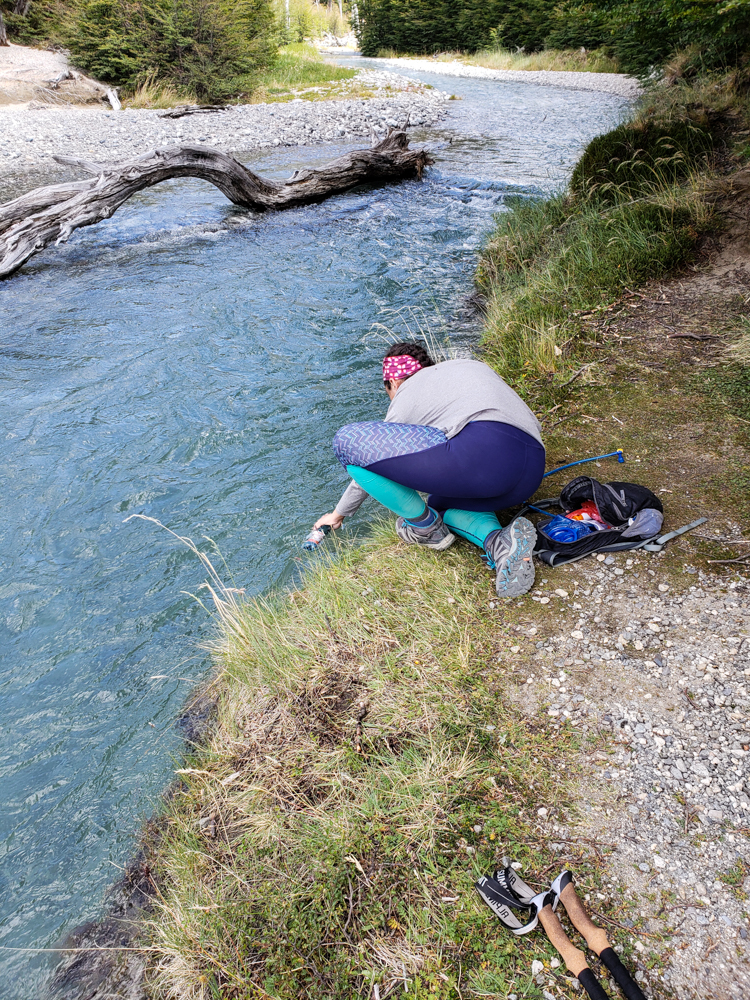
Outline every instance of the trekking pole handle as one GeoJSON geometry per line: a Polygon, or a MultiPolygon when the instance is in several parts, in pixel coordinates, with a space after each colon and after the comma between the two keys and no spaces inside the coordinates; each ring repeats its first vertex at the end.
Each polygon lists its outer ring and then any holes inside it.
{"type": "Polygon", "coordinates": [[[573,883],[571,882],[560,892],[560,898],[575,927],[584,937],[589,947],[598,955],[604,950],[611,947],[605,931],[593,923],[576,892],[573,883]]]}
{"type": "Polygon", "coordinates": [[[562,891],[559,897],[576,929],[583,935],[589,947],[596,953],[628,1000],[646,1000],[645,995],[620,960],[610,943],[604,930],[593,923],[576,892],[571,881],[562,891]]]}
{"type": "Polygon", "coordinates": [[[539,913],[539,919],[550,941],[563,959],[568,970],[576,976],[592,1000],[608,1000],[607,995],[589,967],[584,953],[573,944],[567,935],[551,905],[547,904],[539,913]]]}

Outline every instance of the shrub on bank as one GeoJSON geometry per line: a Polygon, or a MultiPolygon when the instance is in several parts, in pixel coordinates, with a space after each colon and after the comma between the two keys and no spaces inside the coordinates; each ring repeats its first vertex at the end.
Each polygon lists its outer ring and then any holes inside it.
{"type": "Polygon", "coordinates": [[[156,79],[159,85],[205,102],[220,102],[251,91],[260,72],[273,63],[279,39],[274,0],[79,0],[35,0],[24,14],[7,13],[10,5],[0,0],[11,40],[24,44],[58,44],[69,48],[74,64],[96,79],[134,91],[148,79],[151,86],[156,79]]]}
{"type": "Polygon", "coordinates": [[[195,94],[200,101],[224,101],[252,89],[254,76],[273,60],[275,54],[274,15],[271,0],[239,0],[230,4],[222,0],[83,0],[68,30],[68,43],[75,63],[98,79],[133,88],[146,74],[155,72],[160,80],[195,94]]]}

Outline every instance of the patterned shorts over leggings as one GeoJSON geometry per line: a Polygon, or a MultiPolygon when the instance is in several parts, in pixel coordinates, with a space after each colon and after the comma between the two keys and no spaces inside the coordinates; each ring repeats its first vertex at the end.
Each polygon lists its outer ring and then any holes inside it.
{"type": "MultiPolygon", "coordinates": [[[[333,446],[337,458],[356,481],[358,468],[374,473],[402,486],[429,494],[428,505],[441,512],[454,508],[466,511],[487,512],[500,510],[520,504],[532,496],[541,483],[545,465],[545,449],[537,440],[515,426],[495,421],[476,421],[468,424],[454,437],[448,440],[442,431],[429,426],[374,421],[350,424],[341,428],[335,436],[333,446]]],[[[361,485],[377,499],[382,499],[362,481],[361,485]]]]}

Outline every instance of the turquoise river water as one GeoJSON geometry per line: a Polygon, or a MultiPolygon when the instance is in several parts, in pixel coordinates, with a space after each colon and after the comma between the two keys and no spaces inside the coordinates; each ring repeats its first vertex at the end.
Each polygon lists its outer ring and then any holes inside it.
{"type": "MultiPolygon", "coordinates": [[[[78,233],[64,246],[48,250],[0,285],[0,461],[3,468],[0,528],[0,789],[0,945],[5,949],[53,947],[76,925],[95,916],[176,766],[182,740],[176,720],[189,693],[210,667],[199,647],[211,630],[207,615],[185,591],[195,592],[204,577],[197,559],[161,529],[127,516],[142,512],[211,548],[204,535],[217,544],[236,583],[252,594],[293,582],[301,564],[300,541],[317,515],[332,508],[346,481],[329,448],[336,427],[351,420],[380,418],[387,402],[378,376],[386,329],[402,336],[422,323],[465,344],[475,342],[479,325],[466,306],[479,247],[508,194],[545,192],[564,183],[585,142],[619,121],[627,102],[606,94],[428,75],[424,81],[460,96],[441,125],[412,138],[436,144],[436,163],[421,181],[350,192],[313,207],[259,216],[235,209],[210,184],[190,180],[166,183],[133,199],[110,220],[78,233]]],[[[0,996],[20,1000],[37,995],[55,960],[52,955],[0,950],[0,996]]],[[[259,172],[276,177],[329,159],[346,145],[264,151],[239,158],[259,172]]],[[[367,504],[346,531],[363,531],[373,507],[367,504]]]]}

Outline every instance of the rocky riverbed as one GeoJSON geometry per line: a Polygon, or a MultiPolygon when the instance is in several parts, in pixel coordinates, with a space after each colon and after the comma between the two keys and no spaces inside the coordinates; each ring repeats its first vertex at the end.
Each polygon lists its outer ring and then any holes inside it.
{"type": "Polygon", "coordinates": [[[384,136],[390,127],[432,126],[444,116],[450,95],[391,73],[364,71],[348,83],[357,85],[352,92],[367,90],[368,98],[346,97],[346,85],[341,100],[314,101],[298,99],[285,103],[231,106],[220,112],[192,114],[173,119],[162,110],[128,109],[124,110],[48,107],[28,108],[0,108],[0,169],[5,175],[36,170],[47,165],[53,166],[52,154],[106,161],[128,158],[160,145],[203,144],[236,154],[267,147],[368,140],[384,136]]]}

